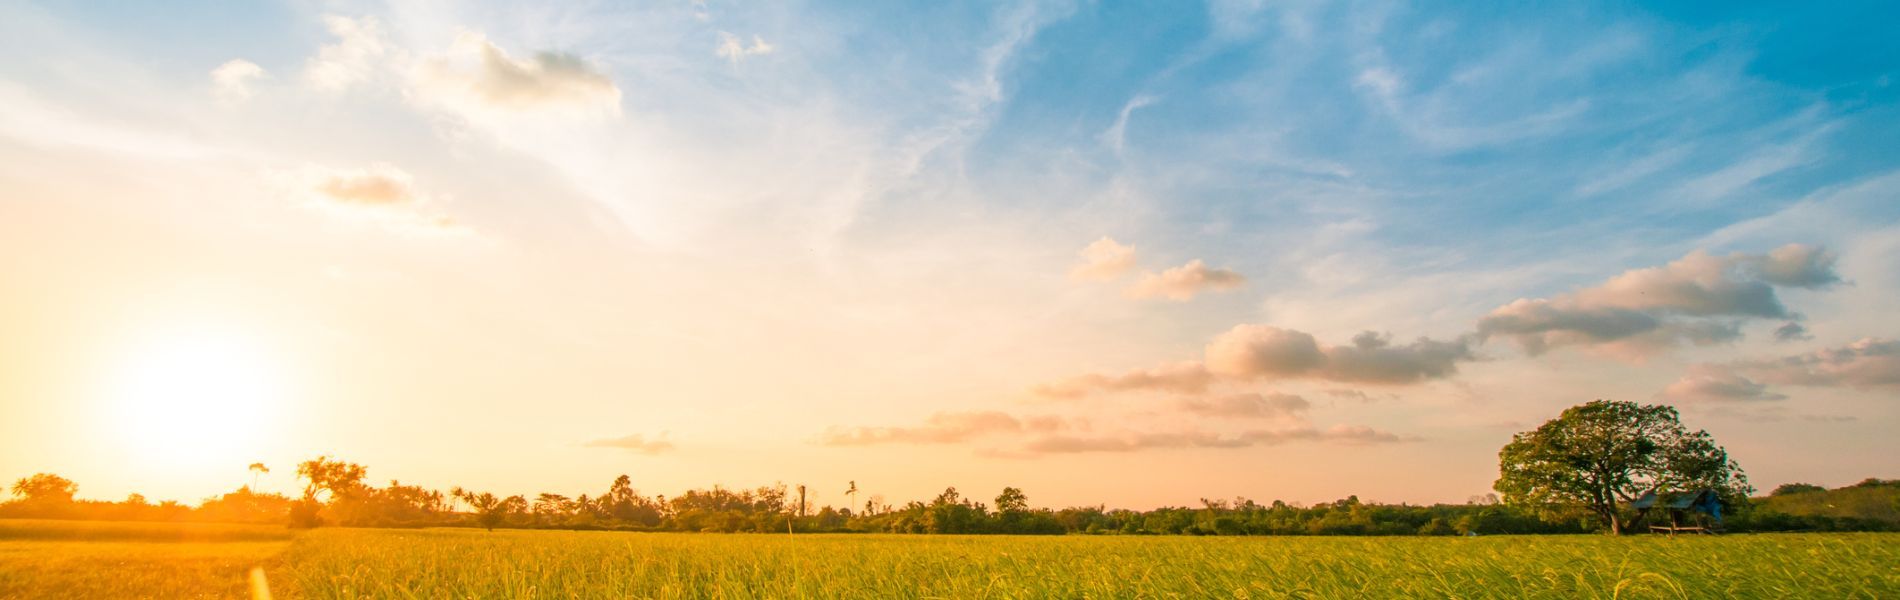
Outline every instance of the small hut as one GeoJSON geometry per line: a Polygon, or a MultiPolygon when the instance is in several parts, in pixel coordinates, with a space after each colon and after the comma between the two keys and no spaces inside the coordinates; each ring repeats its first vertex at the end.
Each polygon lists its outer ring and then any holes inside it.
{"type": "Polygon", "coordinates": [[[1648,528],[1653,532],[1665,532],[1672,536],[1676,533],[1715,533],[1722,528],[1722,506],[1719,494],[1710,488],[1690,491],[1670,492],[1649,491],[1631,503],[1631,507],[1637,510],[1639,520],[1646,519],[1652,510],[1661,509],[1667,513],[1668,524],[1652,523],[1648,528]]]}

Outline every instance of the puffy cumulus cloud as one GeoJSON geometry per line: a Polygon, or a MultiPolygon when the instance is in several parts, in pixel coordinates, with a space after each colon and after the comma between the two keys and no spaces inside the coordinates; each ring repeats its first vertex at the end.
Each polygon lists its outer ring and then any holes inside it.
{"type": "Polygon", "coordinates": [[[322,18],[326,28],[336,39],[331,43],[323,45],[315,56],[309,59],[304,69],[304,79],[309,86],[318,90],[330,92],[342,91],[376,77],[384,67],[384,61],[392,50],[386,39],[379,21],[373,17],[366,16],[359,19],[327,14],[322,18]]]}
{"type": "Polygon", "coordinates": [[[1408,344],[1394,347],[1389,336],[1369,331],[1354,336],[1350,345],[1333,347],[1326,350],[1327,362],[1320,376],[1331,381],[1400,384],[1447,377],[1455,373],[1457,362],[1475,359],[1466,340],[1438,341],[1422,337],[1408,344]]]}
{"type": "Polygon", "coordinates": [[[265,175],[284,195],[305,206],[337,217],[374,223],[387,229],[406,233],[459,234],[470,233],[466,228],[438,210],[436,206],[441,200],[422,191],[409,173],[387,163],[375,163],[363,168],[336,168],[308,165],[296,170],[270,172],[265,175]]]}
{"type": "Polygon", "coordinates": [[[1164,298],[1176,301],[1185,301],[1204,291],[1219,291],[1235,289],[1244,284],[1245,278],[1236,272],[1225,269],[1208,267],[1201,259],[1195,259],[1181,266],[1167,269],[1159,273],[1148,273],[1125,291],[1130,297],[1142,299],[1153,298],[1164,298]]]}
{"type": "Polygon", "coordinates": [[[1156,449],[1204,448],[1229,449],[1276,445],[1291,442],[1328,442],[1361,445],[1410,441],[1407,437],[1362,426],[1339,425],[1328,429],[1302,428],[1283,430],[1254,430],[1228,435],[1205,431],[1170,432],[1088,436],[1068,435],[1051,435],[1032,440],[1021,447],[1019,453],[1025,455],[1066,454],[1112,452],[1129,452],[1156,449]]]}
{"type": "Polygon", "coordinates": [[[720,31],[719,35],[720,41],[715,50],[716,55],[729,61],[735,65],[747,57],[766,55],[772,53],[777,49],[755,34],[748,45],[737,36],[728,32],[720,31]]]}
{"type": "Polygon", "coordinates": [[[1839,256],[1820,247],[1800,244],[1787,244],[1761,256],[1742,256],[1737,259],[1743,261],[1762,281],[1778,286],[1820,289],[1842,281],[1834,269],[1839,256]]]}
{"type": "Polygon", "coordinates": [[[579,56],[543,51],[527,58],[515,58],[479,33],[463,33],[447,53],[420,61],[412,81],[417,99],[465,113],[489,113],[551,112],[594,116],[619,116],[622,92],[609,76],[579,56]]]}
{"type": "Polygon", "coordinates": [[[242,103],[253,95],[253,91],[250,87],[250,82],[263,77],[267,74],[263,68],[249,61],[241,59],[233,59],[217,67],[210,72],[213,96],[220,104],[231,105],[242,103]]]}
{"type": "Polygon", "coordinates": [[[1767,386],[1744,377],[1728,369],[1712,365],[1695,365],[1683,376],[1663,389],[1659,396],[1664,399],[1679,402],[1773,401],[1786,399],[1787,396],[1769,391],[1767,386]]]}
{"type": "Polygon", "coordinates": [[[1241,448],[1303,441],[1351,444],[1370,444],[1409,441],[1417,439],[1363,426],[1340,425],[1321,430],[1308,424],[1302,416],[1311,406],[1304,398],[1283,394],[1244,394],[1214,399],[1185,401],[1179,405],[1187,413],[1208,417],[1273,419],[1282,421],[1276,429],[1254,429],[1233,433],[1195,429],[1155,432],[1130,431],[1108,434],[1091,434],[1089,422],[1055,416],[1019,417],[998,411],[938,413],[914,427],[832,427],[815,441],[828,446],[863,446],[887,444],[950,444],[983,443],[975,452],[985,456],[1024,458],[1042,455],[1096,452],[1128,452],[1152,449],[1187,448],[1241,448]]]}
{"type": "Polygon", "coordinates": [[[1066,427],[1066,422],[1057,417],[1045,416],[1022,419],[999,411],[981,411],[979,412],[937,413],[926,419],[923,425],[912,427],[833,427],[820,436],[819,443],[832,446],[854,446],[896,443],[925,444],[948,444],[968,441],[984,436],[1032,431],[1054,431],[1066,427]]]}
{"type": "Polygon", "coordinates": [[[617,449],[647,455],[654,455],[668,452],[674,449],[675,445],[669,441],[662,439],[648,439],[640,434],[633,434],[622,437],[592,440],[581,444],[585,447],[617,449]]]}
{"type": "Polygon", "coordinates": [[[1315,338],[1308,333],[1264,325],[1244,325],[1239,325],[1216,337],[1206,348],[1207,365],[1212,371],[1224,374],[1255,377],[1292,377],[1312,371],[1321,365],[1325,359],[1315,338]]]}
{"type": "Polygon", "coordinates": [[[1263,394],[1255,393],[1243,393],[1207,398],[1188,398],[1180,400],[1176,406],[1189,413],[1203,416],[1229,418],[1283,419],[1297,419],[1311,407],[1311,403],[1301,396],[1282,393],[1263,394]]]}
{"type": "Polygon", "coordinates": [[[1765,384],[1819,387],[1842,387],[1858,389],[1900,389],[1900,341],[1878,338],[1864,338],[1842,347],[1830,348],[1769,360],[1739,362],[1731,365],[1733,369],[1765,384]]]}
{"type": "Polygon", "coordinates": [[[1368,331],[1355,336],[1350,345],[1323,347],[1308,333],[1264,325],[1238,325],[1215,338],[1206,348],[1206,365],[1213,373],[1238,378],[1263,378],[1270,379],[1309,378],[1348,383],[1405,384],[1447,377],[1455,373],[1457,363],[1475,359],[1465,340],[1441,341],[1424,338],[1402,345],[1393,345],[1388,336],[1368,331]]]}
{"type": "Polygon", "coordinates": [[[1214,380],[1214,376],[1198,362],[1187,361],[1150,369],[1139,369],[1120,374],[1088,374],[1054,383],[1039,385],[1031,390],[1039,396],[1057,399],[1071,399],[1080,398],[1096,391],[1116,392],[1137,391],[1156,391],[1195,394],[1203,393],[1214,380]]]}
{"type": "Polygon", "coordinates": [[[1069,278],[1080,281],[1106,281],[1116,279],[1135,266],[1136,252],[1134,246],[1124,245],[1109,237],[1104,236],[1086,246],[1078,254],[1082,261],[1069,270],[1069,278]]]}
{"type": "Polygon", "coordinates": [[[1515,341],[1533,356],[1561,346],[1599,347],[1614,354],[1640,355],[1683,343],[1706,345],[1732,341],[1741,338],[1741,323],[1751,319],[1797,319],[1780,301],[1776,287],[1823,288],[1840,281],[1834,270],[1835,256],[1819,247],[1791,244],[1762,255],[1736,254],[1717,256],[1698,250],[1664,266],[1630,270],[1599,285],[1547,299],[1519,299],[1494,310],[1479,320],[1476,331],[1481,338],[1506,337],[1515,341]]]}

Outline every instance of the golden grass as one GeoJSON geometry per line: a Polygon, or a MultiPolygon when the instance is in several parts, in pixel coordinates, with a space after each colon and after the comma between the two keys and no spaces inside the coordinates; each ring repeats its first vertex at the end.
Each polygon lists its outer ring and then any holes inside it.
{"type": "MultiPolygon", "coordinates": [[[[0,540],[0,597],[129,598],[246,597],[249,568],[262,565],[278,598],[1348,598],[1379,597],[1458,598],[1900,598],[1900,534],[1803,534],[1610,538],[1597,536],[1445,538],[1265,538],[674,534],[532,531],[320,529],[273,541],[246,540],[261,533],[226,532],[226,541],[124,541],[92,524],[74,524],[97,541],[19,538],[0,540]]],[[[61,525],[39,522],[31,531],[57,532],[61,525]]]]}

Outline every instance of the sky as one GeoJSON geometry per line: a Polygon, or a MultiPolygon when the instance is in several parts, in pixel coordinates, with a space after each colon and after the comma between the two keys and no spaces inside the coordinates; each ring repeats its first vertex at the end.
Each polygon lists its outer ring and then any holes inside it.
{"type": "Polygon", "coordinates": [[[516,493],[598,493],[623,472],[645,493],[806,483],[820,504],[843,502],[847,482],[897,505],[953,486],[979,498],[1016,485],[1038,506],[1158,507],[1215,498],[1453,503],[1490,492],[1498,451],[1512,436],[1593,398],[1668,404],[1724,445],[1759,489],[1795,481],[1837,486],[1900,471],[1900,144],[1900,8],[1881,2],[1407,6],[1384,2],[1038,3],[467,2],[41,3],[0,0],[0,481],[48,470],[78,481],[80,497],[197,500],[247,484],[291,493],[296,462],[323,455],[368,465],[371,480],[516,493]]]}

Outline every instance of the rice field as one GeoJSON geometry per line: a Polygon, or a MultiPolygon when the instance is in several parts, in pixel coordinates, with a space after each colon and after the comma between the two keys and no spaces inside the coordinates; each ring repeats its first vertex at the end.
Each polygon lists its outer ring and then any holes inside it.
{"type": "Polygon", "coordinates": [[[1677,538],[1570,536],[1447,538],[1235,538],[1080,536],[1059,537],[699,534],[533,531],[321,529],[293,534],[274,528],[209,528],[176,535],[153,532],[177,526],[0,521],[0,597],[241,598],[250,594],[245,574],[260,566],[277,598],[1348,598],[1381,597],[1456,598],[1890,598],[1900,595],[1900,534],[1788,534],[1677,538]]]}

